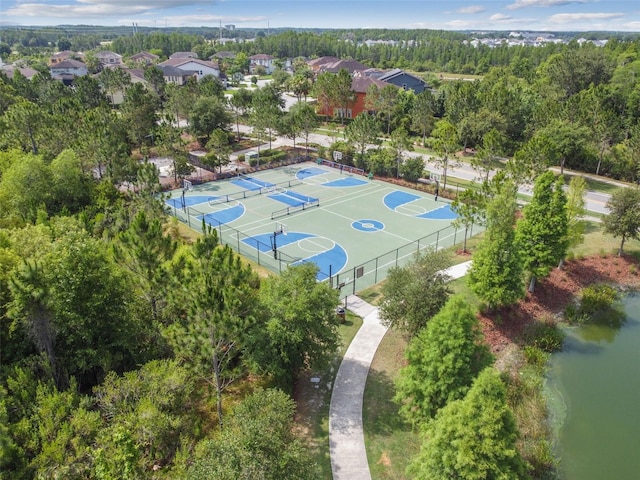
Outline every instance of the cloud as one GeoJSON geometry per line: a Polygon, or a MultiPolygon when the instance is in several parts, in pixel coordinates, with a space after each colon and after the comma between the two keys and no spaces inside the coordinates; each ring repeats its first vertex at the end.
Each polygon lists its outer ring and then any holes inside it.
{"type": "Polygon", "coordinates": [[[18,3],[12,8],[7,9],[3,14],[11,16],[37,17],[76,18],[81,17],[114,16],[141,14],[152,11],[200,5],[211,5],[219,2],[208,0],[78,0],[72,3],[65,4],[35,3],[18,3]]]}
{"type": "MultiPolygon", "coordinates": [[[[249,17],[209,15],[207,14],[201,14],[199,15],[172,15],[160,20],[160,23],[169,27],[200,26],[214,25],[217,26],[219,22],[236,24],[237,23],[266,22],[269,18],[262,16],[249,17]]],[[[117,22],[124,25],[129,25],[133,22],[140,26],[156,26],[158,21],[154,19],[145,19],[141,20],[137,19],[122,19],[117,22]]]]}
{"type": "Polygon", "coordinates": [[[514,18],[513,17],[499,13],[493,15],[488,19],[491,21],[495,21],[499,22],[512,20],[514,18]]]}
{"type": "Polygon", "coordinates": [[[457,10],[456,9],[456,13],[463,14],[476,14],[485,11],[485,7],[478,5],[471,5],[473,6],[464,7],[457,10]]]}
{"type": "Polygon", "coordinates": [[[622,13],[566,13],[562,14],[556,14],[549,17],[548,22],[555,24],[565,24],[583,21],[587,21],[608,20],[623,17],[626,15],[622,13]]]}
{"type": "Polygon", "coordinates": [[[516,0],[515,3],[509,5],[505,8],[512,10],[521,8],[536,7],[543,7],[560,6],[572,4],[579,4],[590,3],[591,0],[516,0]]]}

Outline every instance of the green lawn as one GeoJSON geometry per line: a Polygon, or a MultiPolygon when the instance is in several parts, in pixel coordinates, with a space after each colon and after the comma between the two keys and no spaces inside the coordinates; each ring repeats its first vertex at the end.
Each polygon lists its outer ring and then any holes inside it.
{"type": "Polygon", "coordinates": [[[409,459],[413,458],[419,451],[420,441],[419,435],[410,428],[401,418],[398,413],[398,405],[392,400],[394,393],[394,382],[400,369],[404,363],[405,338],[398,332],[389,329],[379,346],[371,366],[364,394],[363,419],[366,449],[372,478],[376,480],[407,479],[405,472],[409,459]]]}

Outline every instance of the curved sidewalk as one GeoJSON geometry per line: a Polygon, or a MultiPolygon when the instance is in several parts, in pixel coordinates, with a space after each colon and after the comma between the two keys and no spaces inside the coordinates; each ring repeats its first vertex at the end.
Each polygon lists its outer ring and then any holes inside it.
{"type": "MultiPolygon", "coordinates": [[[[334,480],[371,480],[364,439],[362,412],[364,391],[371,363],[378,347],[388,328],[380,323],[377,307],[372,306],[355,295],[347,296],[347,308],[357,315],[363,318],[363,324],[350,344],[337,373],[332,394],[329,415],[329,434],[331,465],[334,480]]],[[[471,263],[470,261],[449,268],[446,272],[452,279],[459,278],[465,275],[471,263]]]]}
{"type": "Polygon", "coordinates": [[[370,366],[378,346],[388,329],[380,323],[378,316],[378,308],[372,306],[355,296],[348,296],[347,301],[347,308],[363,318],[363,324],[350,344],[337,373],[332,394],[329,415],[329,435],[331,463],[334,480],[371,480],[364,440],[362,416],[363,395],[370,366]]]}

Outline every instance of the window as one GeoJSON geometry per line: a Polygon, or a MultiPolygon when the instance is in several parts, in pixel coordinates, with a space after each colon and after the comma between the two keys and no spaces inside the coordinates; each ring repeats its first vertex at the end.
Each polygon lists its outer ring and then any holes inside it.
{"type": "Polygon", "coordinates": [[[407,84],[405,83],[403,83],[402,86],[403,89],[406,90],[407,90],[407,84]]]}

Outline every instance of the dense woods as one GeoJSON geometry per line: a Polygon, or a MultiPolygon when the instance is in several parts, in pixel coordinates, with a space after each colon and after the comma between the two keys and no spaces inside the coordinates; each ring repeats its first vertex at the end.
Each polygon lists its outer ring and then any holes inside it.
{"type": "MultiPolygon", "coordinates": [[[[294,406],[289,395],[300,371],[326,366],[337,348],[336,291],[317,281],[313,264],[290,268],[282,276],[262,278],[210,231],[190,243],[165,213],[156,167],[144,161],[153,154],[170,156],[176,182],[189,174],[188,141],[210,151],[203,161],[214,169],[225,164],[242,121],[264,140],[277,133],[293,138],[308,138],[320,119],[305,101],[285,113],[282,92],[348,107],[350,101],[349,78],[310,75],[302,61],[294,62],[294,72],[261,89],[239,90],[228,101],[221,83],[212,78],[180,86],[162,84],[152,66],[147,68],[148,89],[113,71],[75,79],[73,89],[51,78],[45,63],[55,49],[92,50],[105,38],[114,40],[109,47],[126,57],[145,49],[166,57],[176,51],[196,51],[202,59],[224,49],[238,53],[237,70],[246,69],[247,55],[266,52],[280,59],[329,55],[354,58],[374,68],[403,68],[423,76],[433,88],[418,95],[393,88],[370,93],[373,115],[334,119],[345,126],[344,161],[377,174],[415,181],[423,174],[422,161],[402,156],[415,145],[430,146],[444,172],[462,149],[474,149],[473,165],[484,173],[496,159],[505,163],[510,180],[500,177],[467,213],[469,226],[482,221],[488,227],[484,242],[476,251],[469,284],[489,309],[512,303],[524,294],[526,274],[532,287],[566,256],[573,216],[566,215],[561,183],[543,172],[551,165],[636,182],[640,177],[640,40],[613,38],[603,47],[575,42],[538,47],[472,46],[466,33],[426,31],[286,31],[225,45],[215,44],[216,31],[142,32],[131,34],[50,30],[3,30],[2,60],[17,60],[40,71],[30,81],[15,69],[12,78],[0,75],[0,478],[313,478],[316,472],[307,450],[291,432],[294,406]],[[532,203],[515,225],[515,187],[538,177],[532,203]],[[473,81],[443,81],[438,72],[482,75],[473,81]],[[361,43],[377,39],[397,39],[398,45],[361,43]],[[115,106],[114,94],[124,91],[124,103],[115,106]],[[240,383],[252,393],[233,390],[240,383]]],[[[474,451],[478,439],[460,426],[467,422],[481,430],[495,424],[499,431],[485,440],[502,454],[487,468],[520,474],[525,467],[514,446],[517,437],[500,378],[490,369],[471,310],[458,299],[446,303],[449,291],[440,272],[447,260],[434,255],[390,274],[383,310],[389,324],[414,336],[399,391],[405,416],[413,422],[434,418],[423,435],[430,438],[411,468],[417,477],[485,475],[456,466],[448,446],[455,439],[474,451]],[[423,362],[454,352],[463,354],[464,362],[447,364],[451,378],[438,378],[423,362]],[[461,332],[456,343],[447,332],[461,332]]],[[[624,241],[638,233],[636,208],[628,221],[605,224],[624,241]]],[[[638,196],[615,200],[623,218],[638,196]]]]}

